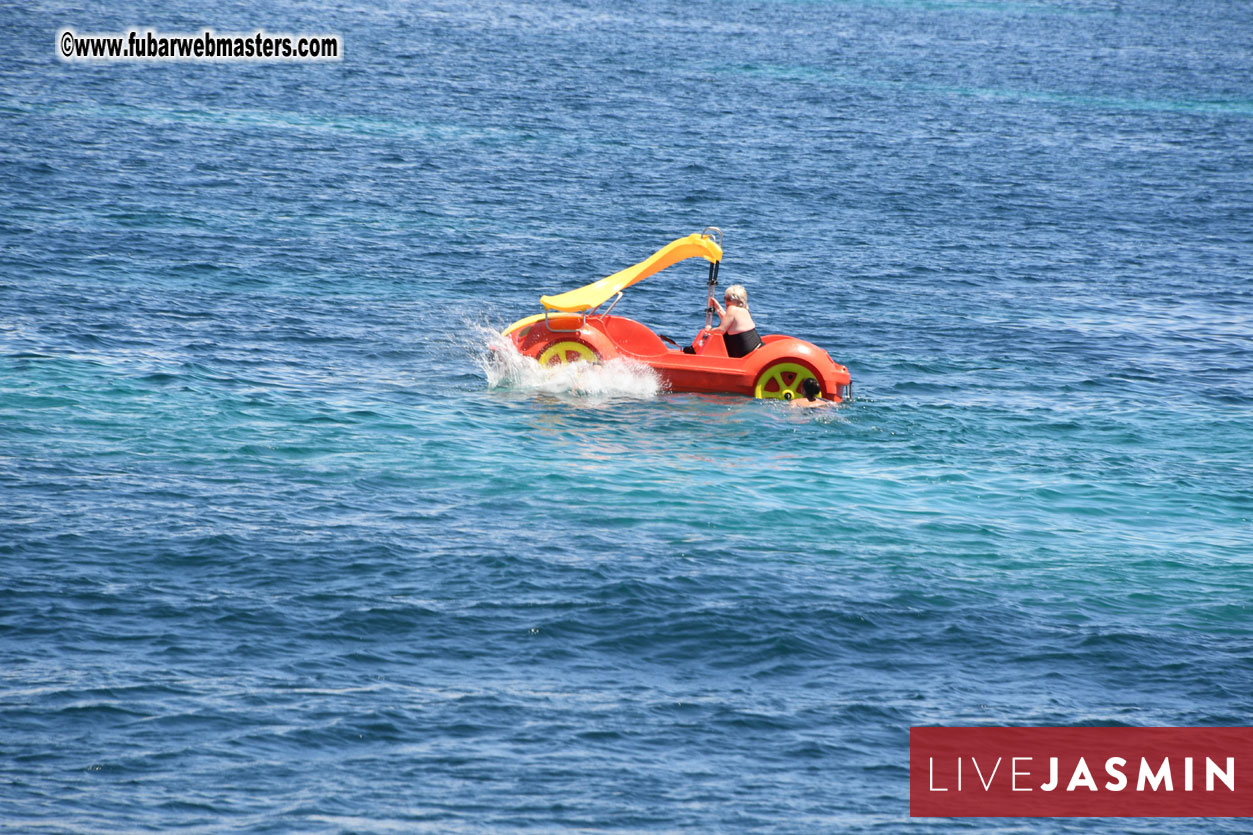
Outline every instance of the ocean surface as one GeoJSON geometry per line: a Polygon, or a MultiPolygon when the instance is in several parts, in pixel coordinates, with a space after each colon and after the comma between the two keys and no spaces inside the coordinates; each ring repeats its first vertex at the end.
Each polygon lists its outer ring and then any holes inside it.
{"type": "MultiPolygon", "coordinates": [[[[1253,4],[1212,0],[721,2],[224,3],[16,3],[0,13],[0,830],[31,832],[1153,832],[1247,832],[1241,820],[910,820],[907,733],[911,725],[1251,725],[1253,713],[1253,4]],[[708,224],[724,230],[723,284],[744,283],[760,330],[813,340],[852,371],[855,400],[815,416],[762,400],[666,393],[645,370],[615,367],[549,374],[491,349],[497,329],[539,310],[538,297],[605,276],[708,224]],[[346,50],[340,63],[84,63],[57,59],[56,31],[111,31],[340,33],[346,50]]],[[[704,262],[686,262],[630,290],[616,311],[686,340],[703,324],[704,262]]]]}

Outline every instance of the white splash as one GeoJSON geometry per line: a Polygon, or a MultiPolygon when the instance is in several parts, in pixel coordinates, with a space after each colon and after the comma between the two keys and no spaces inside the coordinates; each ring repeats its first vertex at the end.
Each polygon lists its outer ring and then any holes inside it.
{"type": "Polygon", "coordinates": [[[535,359],[520,354],[510,339],[494,329],[475,324],[471,329],[479,338],[477,361],[487,380],[489,388],[555,394],[569,394],[593,397],[621,397],[637,399],[651,399],[663,392],[665,387],[658,373],[646,364],[621,358],[597,363],[576,362],[565,365],[541,367],[535,359]]]}

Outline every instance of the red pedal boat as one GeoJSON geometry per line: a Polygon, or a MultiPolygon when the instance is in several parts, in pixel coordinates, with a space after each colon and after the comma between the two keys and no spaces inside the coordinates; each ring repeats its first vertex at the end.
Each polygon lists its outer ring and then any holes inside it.
{"type": "Polygon", "coordinates": [[[824,398],[838,402],[850,398],[851,380],[848,368],[833,361],[825,351],[805,340],[778,334],[761,336],[762,345],[741,358],[729,357],[721,334],[711,333],[712,308],[707,308],[705,327],[697,334],[690,347],[682,349],[637,321],[610,313],[625,289],[683,260],[699,256],[709,262],[708,292],[712,298],[722,257],[721,232],[713,226],[672,242],[641,262],[581,288],[539,299],[545,311],[516,322],[503,331],[521,354],[536,359],[541,366],[583,361],[593,362],[624,358],[644,363],[657,371],[670,391],[740,394],[760,398],[790,399],[799,395],[802,382],[809,377],[818,379],[824,398]],[[597,311],[610,297],[614,300],[604,312],[597,311]]]}

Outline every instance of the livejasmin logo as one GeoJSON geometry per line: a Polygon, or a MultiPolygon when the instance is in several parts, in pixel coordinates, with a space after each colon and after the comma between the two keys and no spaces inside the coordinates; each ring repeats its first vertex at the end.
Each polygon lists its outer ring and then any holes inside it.
{"type": "MultiPolygon", "coordinates": [[[[1175,791],[1170,758],[1163,759],[1155,771],[1148,759],[1141,757],[1135,791],[1175,791]]],[[[1205,791],[1214,791],[1215,777],[1231,791],[1235,791],[1235,757],[1227,757],[1225,766],[1221,767],[1207,756],[1205,772],[1205,791]]],[[[1104,763],[1105,772],[1114,779],[1105,783],[1103,788],[1108,791],[1124,791],[1129,785],[1125,770],[1128,761],[1122,757],[1109,757],[1104,763]]],[[[1073,791],[1079,789],[1100,790],[1084,757],[1080,756],[1064,790],[1073,791]]],[[[1025,780],[1031,776],[1031,771],[1022,770],[1033,762],[1034,757],[1011,757],[1012,765],[1009,777],[1012,791],[1032,791],[1037,789],[1025,780]]],[[[1005,757],[998,757],[986,779],[976,756],[968,758],[985,791],[989,791],[1005,757]]],[[[1049,781],[1037,785],[1040,791],[1056,791],[1059,787],[1059,757],[1050,757],[1049,781]]],[[[1183,791],[1194,791],[1193,757],[1183,757],[1183,791]]],[[[947,787],[935,785],[935,758],[929,757],[930,791],[949,791],[947,787]]],[[[963,758],[958,758],[956,764],[956,791],[963,791],[963,758]]]]}
{"type": "Polygon", "coordinates": [[[945,817],[1114,817],[1253,816],[1253,778],[1253,733],[1253,728],[1180,728],[1036,727],[956,728],[917,727],[910,730],[911,815],[945,817]]]}

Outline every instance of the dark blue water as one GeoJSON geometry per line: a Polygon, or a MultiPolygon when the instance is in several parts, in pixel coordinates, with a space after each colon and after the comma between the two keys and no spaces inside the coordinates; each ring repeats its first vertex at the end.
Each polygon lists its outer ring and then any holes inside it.
{"type": "MultiPolygon", "coordinates": [[[[589,3],[249,4],[26,4],[0,12],[0,823],[19,831],[896,831],[984,829],[988,823],[908,819],[908,727],[926,724],[1248,725],[1253,707],[1253,50],[1253,7],[1225,2],[589,3]],[[745,283],[760,327],[815,341],[852,370],[856,401],[817,418],[760,401],[657,393],[643,373],[571,379],[505,373],[485,360],[486,331],[539,310],[537,299],[611,273],[710,223],[725,230],[724,283],[745,283]],[[340,64],[84,64],[55,58],[55,31],[110,32],[131,28],[343,34],[340,64]]],[[[703,320],[703,269],[685,263],[631,290],[616,311],[689,338],[703,320]]],[[[1000,821],[1022,831],[1243,832],[1239,821],[1000,821]]]]}

